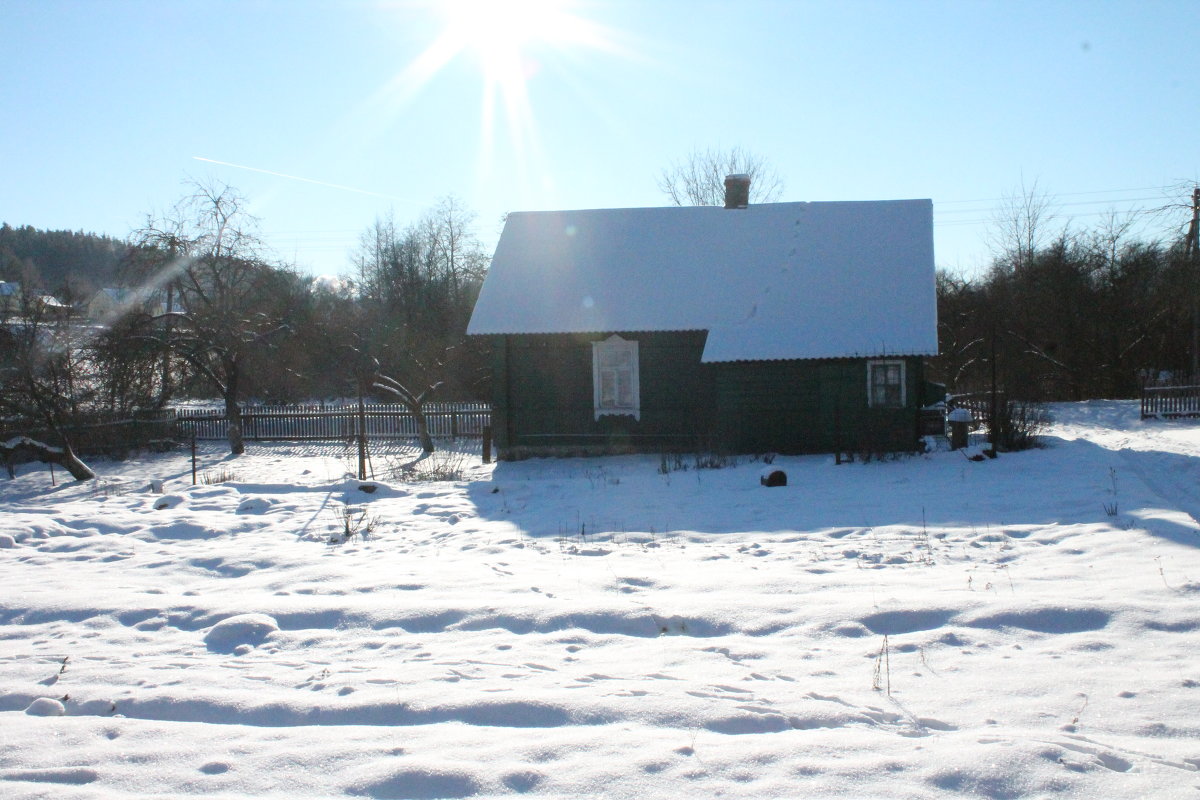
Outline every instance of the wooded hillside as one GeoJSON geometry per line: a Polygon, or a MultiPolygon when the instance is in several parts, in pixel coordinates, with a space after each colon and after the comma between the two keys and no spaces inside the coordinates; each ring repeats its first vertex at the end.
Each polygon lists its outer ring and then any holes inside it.
{"type": "Polygon", "coordinates": [[[42,230],[26,225],[14,227],[7,223],[0,224],[0,280],[36,284],[57,295],[76,295],[66,300],[88,296],[99,288],[118,285],[119,266],[129,249],[126,242],[109,236],[79,231],[54,231],[42,230]]]}

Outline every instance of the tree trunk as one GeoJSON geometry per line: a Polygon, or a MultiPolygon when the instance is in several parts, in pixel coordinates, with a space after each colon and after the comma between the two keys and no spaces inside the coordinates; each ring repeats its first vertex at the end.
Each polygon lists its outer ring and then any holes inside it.
{"type": "Polygon", "coordinates": [[[242,419],[239,405],[233,397],[226,396],[225,401],[225,413],[228,424],[227,434],[231,453],[235,455],[242,455],[245,450],[242,428],[242,419]]]}
{"type": "Polygon", "coordinates": [[[415,395],[395,380],[383,374],[377,374],[373,386],[397,396],[413,415],[422,449],[427,454],[434,452],[435,447],[428,430],[428,424],[423,408],[426,396],[440,386],[441,382],[435,383],[419,395],[415,395]]]}
{"type": "MultiPolygon", "coordinates": [[[[171,364],[172,330],[174,323],[173,313],[174,309],[174,281],[170,281],[167,286],[165,317],[163,318],[165,346],[161,355],[161,366],[160,389],[158,403],[159,408],[165,407],[171,395],[171,364]]],[[[175,258],[175,244],[173,239],[169,256],[172,263],[175,258]]]]}
{"type": "Polygon", "coordinates": [[[87,481],[95,478],[95,473],[75,455],[71,447],[54,447],[32,439],[26,436],[18,436],[0,444],[0,453],[4,458],[8,473],[10,478],[15,478],[15,468],[16,464],[34,460],[46,463],[58,464],[63,467],[78,481],[87,481]]]}
{"type": "Polygon", "coordinates": [[[434,452],[435,449],[433,441],[429,433],[427,420],[420,403],[412,403],[409,408],[412,411],[417,428],[419,438],[423,451],[427,454],[434,452]]]}
{"type": "Polygon", "coordinates": [[[228,424],[227,434],[231,453],[236,456],[244,453],[245,447],[243,438],[242,417],[239,405],[237,400],[238,396],[240,373],[240,364],[236,356],[227,356],[223,360],[223,367],[225,375],[225,381],[222,394],[225,406],[225,414],[228,424]]]}

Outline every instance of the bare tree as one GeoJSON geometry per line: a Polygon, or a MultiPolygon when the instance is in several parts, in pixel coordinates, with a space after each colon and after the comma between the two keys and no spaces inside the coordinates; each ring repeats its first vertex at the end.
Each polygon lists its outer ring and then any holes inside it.
{"type": "Polygon", "coordinates": [[[281,321],[279,294],[286,282],[280,279],[283,274],[266,262],[255,230],[257,221],[245,211],[245,199],[230,186],[191,183],[192,192],[163,219],[151,219],[135,236],[136,246],[157,256],[146,260],[154,268],[149,280],[153,286],[172,285],[178,292],[178,308],[169,308],[153,321],[160,322],[149,335],[154,336],[222,397],[224,402],[231,453],[240,455],[244,449],[239,401],[246,363],[251,353],[287,328],[281,321]]]}
{"type": "Polygon", "coordinates": [[[1056,218],[1051,197],[1040,190],[1036,180],[1028,189],[1023,182],[1017,191],[1005,195],[993,217],[991,230],[988,237],[995,256],[997,265],[1018,271],[1027,266],[1035,253],[1046,244],[1051,235],[1050,225],[1056,218]]]}
{"type": "Polygon", "coordinates": [[[354,261],[359,273],[361,317],[356,328],[364,334],[359,346],[386,365],[387,375],[404,387],[415,388],[412,397],[422,394],[420,388],[444,383],[445,389],[459,398],[474,391],[475,366],[483,357],[481,347],[463,346],[467,323],[489,259],[473,230],[474,215],[453,197],[447,197],[413,224],[399,227],[390,216],[378,219],[364,234],[354,261]]]}
{"type": "Polygon", "coordinates": [[[938,314],[939,355],[935,363],[940,378],[951,392],[957,391],[984,355],[983,346],[986,342],[978,312],[980,304],[978,297],[980,289],[963,276],[950,273],[944,270],[938,270],[935,277],[938,314]]]}
{"type": "Polygon", "coordinates": [[[22,425],[43,428],[62,444],[51,445],[21,435],[0,445],[0,453],[7,463],[10,478],[14,475],[13,464],[14,459],[33,459],[62,465],[80,482],[96,476],[75,454],[67,429],[67,422],[78,414],[94,393],[95,381],[84,374],[86,367],[78,330],[49,304],[35,284],[23,284],[18,306],[7,311],[0,323],[0,415],[19,419],[22,425]]]}
{"type": "Polygon", "coordinates": [[[475,215],[454,197],[447,197],[413,224],[400,228],[391,214],[379,218],[361,235],[359,247],[352,257],[362,299],[388,307],[404,323],[428,323],[431,315],[445,324],[460,320],[464,326],[489,259],[473,230],[475,215]]]}
{"type": "Polygon", "coordinates": [[[751,177],[750,203],[766,203],[776,201],[783,192],[784,184],[777,172],[764,158],[739,147],[734,147],[727,150],[714,149],[696,150],[663,171],[659,178],[658,187],[676,206],[723,205],[725,198],[725,177],[731,174],[745,174],[751,177]]]}
{"type": "Polygon", "coordinates": [[[426,454],[434,452],[435,447],[428,429],[428,423],[424,411],[424,406],[430,395],[440,387],[443,382],[439,381],[427,385],[418,391],[411,390],[396,380],[382,373],[376,373],[374,380],[373,387],[384,391],[397,397],[413,416],[417,426],[418,434],[422,449],[426,454]]]}

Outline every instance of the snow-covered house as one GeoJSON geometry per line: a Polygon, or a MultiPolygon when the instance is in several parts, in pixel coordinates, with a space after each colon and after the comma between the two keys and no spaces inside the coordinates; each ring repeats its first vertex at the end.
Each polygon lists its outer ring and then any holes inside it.
{"type": "Polygon", "coordinates": [[[937,354],[937,334],[931,200],[744,204],[748,181],[733,175],[726,207],[678,207],[510,213],[467,330],[470,335],[491,337],[494,355],[494,429],[500,457],[579,452],[711,448],[739,452],[828,452],[853,449],[902,450],[916,446],[920,406],[937,399],[924,378],[923,357],[937,354]]]}
{"type": "Polygon", "coordinates": [[[48,319],[67,319],[73,310],[70,305],[62,302],[52,295],[44,294],[25,297],[20,283],[0,281],[0,320],[25,315],[28,306],[48,319]]]}
{"type": "Polygon", "coordinates": [[[19,312],[21,303],[21,288],[20,284],[16,282],[0,281],[0,317],[9,317],[19,312]]]}
{"type": "Polygon", "coordinates": [[[39,295],[34,301],[40,310],[47,318],[60,319],[65,319],[71,316],[73,309],[70,304],[62,302],[52,295],[39,295]]]}

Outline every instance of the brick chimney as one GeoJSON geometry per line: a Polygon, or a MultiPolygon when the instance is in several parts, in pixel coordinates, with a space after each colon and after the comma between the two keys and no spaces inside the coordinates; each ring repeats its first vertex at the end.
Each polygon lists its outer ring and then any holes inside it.
{"type": "Polygon", "coordinates": [[[725,177],[725,209],[736,209],[747,208],[748,204],[751,178],[748,174],[730,174],[725,177]]]}

